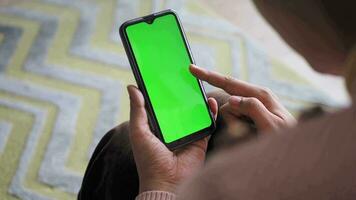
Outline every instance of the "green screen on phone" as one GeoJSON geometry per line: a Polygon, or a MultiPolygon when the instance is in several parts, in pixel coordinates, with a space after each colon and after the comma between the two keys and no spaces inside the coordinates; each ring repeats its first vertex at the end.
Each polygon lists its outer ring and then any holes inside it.
{"type": "Polygon", "coordinates": [[[172,14],[167,14],[154,19],[153,23],[149,24],[145,22],[141,22],[131,25],[126,28],[126,33],[150,100],[164,140],[166,143],[170,143],[211,126],[212,120],[197,79],[189,72],[189,66],[192,62],[188,51],[176,17],[172,14]]]}

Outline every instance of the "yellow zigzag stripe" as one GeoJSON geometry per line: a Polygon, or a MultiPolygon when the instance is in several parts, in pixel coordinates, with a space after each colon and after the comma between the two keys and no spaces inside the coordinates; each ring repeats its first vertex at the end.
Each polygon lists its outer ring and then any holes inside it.
{"type": "Polygon", "coordinates": [[[48,53],[48,63],[63,64],[61,65],[65,66],[88,73],[99,76],[109,77],[115,79],[123,80],[124,82],[128,82],[132,81],[132,76],[130,70],[122,70],[110,65],[96,62],[92,62],[72,55],[68,55],[68,50],[70,47],[71,41],[79,21],[79,13],[74,9],[62,6],[55,6],[51,4],[45,2],[37,3],[29,2],[25,2],[17,6],[25,9],[29,9],[50,15],[56,16],[59,18],[58,25],[58,29],[53,42],[51,48],[48,53]]]}
{"type": "MultiPolygon", "coordinates": [[[[88,147],[91,141],[92,135],[92,131],[96,122],[96,118],[98,114],[100,102],[100,94],[97,90],[83,87],[68,83],[60,80],[52,79],[35,74],[23,71],[22,65],[39,29],[39,24],[30,20],[16,17],[12,17],[0,15],[0,20],[5,21],[8,25],[21,27],[23,30],[23,35],[20,40],[19,45],[22,48],[18,48],[10,62],[6,72],[10,75],[20,79],[30,81],[53,89],[65,91],[74,95],[82,97],[82,105],[81,110],[78,116],[78,121],[83,123],[77,123],[76,129],[76,133],[82,136],[82,146],[88,147]]],[[[83,173],[86,166],[87,159],[83,156],[80,160],[81,164],[74,166],[70,166],[70,168],[81,173],[83,173]]]]}
{"type": "Polygon", "coordinates": [[[4,35],[0,33],[0,45],[3,41],[4,37],[4,35]]]}
{"type": "MultiPolygon", "coordinates": [[[[123,46],[121,44],[117,44],[112,42],[109,36],[111,34],[112,28],[115,12],[114,12],[116,7],[117,2],[114,0],[108,0],[104,1],[100,0],[93,1],[97,4],[100,9],[97,16],[97,23],[94,29],[90,44],[94,48],[101,48],[113,52],[118,53],[125,54],[123,46]]],[[[146,15],[152,12],[152,5],[151,1],[140,1],[139,4],[139,11],[138,16],[146,15]]],[[[119,27],[116,27],[117,31],[116,37],[119,38],[119,27]]],[[[163,9],[163,3],[161,3],[162,7],[163,9]]]]}
{"type": "MultiPolygon", "coordinates": [[[[95,107],[91,105],[86,105],[84,101],[89,102],[94,102],[94,105],[99,103],[95,103],[95,96],[88,92],[88,89],[75,86],[59,81],[54,80],[44,77],[22,71],[22,65],[29,49],[38,31],[39,27],[37,23],[27,20],[0,15],[0,20],[7,23],[8,25],[21,27],[23,31],[23,34],[19,42],[19,47],[20,45],[23,51],[16,51],[13,57],[10,61],[9,66],[7,73],[10,75],[42,85],[50,86],[51,88],[63,90],[67,92],[71,92],[73,94],[81,94],[88,99],[83,101],[83,108],[85,105],[88,111],[88,108],[92,109],[93,116],[95,116],[95,107]]],[[[72,196],[66,193],[56,189],[52,189],[45,185],[37,182],[37,175],[47,143],[50,136],[51,131],[49,131],[48,136],[47,142],[39,144],[43,146],[43,150],[38,156],[38,149],[36,152],[36,157],[39,156],[38,159],[34,159],[31,165],[30,172],[28,175],[26,182],[26,187],[31,185],[32,187],[40,192],[51,196],[60,197],[59,199],[67,199],[72,196]],[[31,166],[36,165],[35,168],[31,166]],[[36,160],[40,160],[37,163],[36,160]],[[29,177],[33,177],[30,180],[29,177]]],[[[82,131],[89,133],[94,129],[83,125],[81,129],[87,129],[82,131]]],[[[93,125],[95,122],[95,117],[91,121],[89,117],[87,117],[86,121],[92,122],[93,125]]],[[[55,121],[55,116],[49,123],[47,124],[53,124],[55,121]]],[[[84,113],[78,119],[85,117],[88,114],[84,113]]],[[[83,171],[85,167],[84,162],[81,171],[83,171]]],[[[52,107],[56,107],[53,104],[52,107]]]]}
{"type": "Polygon", "coordinates": [[[188,30],[187,35],[187,36],[192,43],[206,44],[211,47],[216,51],[216,63],[215,70],[221,73],[226,74],[231,74],[232,72],[232,67],[231,69],[232,64],[231,49],[226,41],[200,35],[195,33],[190,33],[188,30]]]}
{"type": "MultiPolygon", "coordinates": [[[[111,67],[105,64],[95,62],[91,62],[68,54],[68,49],[70,48],[71,40],[79,21],[79,14],[73,9],[61,6],[53,6],[53,5],[41,2],[41,3],[26,2],[19,7],[38,11],[50,15],[54,15],[59,17],[57,32],[51,47],[48,53],[48,63],[58,64],[71,67],[71,69],[79,70],[85,73],[90,73],[119,80],[125,84],[133,83],[132,75],[130,71],[126,70],[121,70],[114,67],[111,67]]],[[[91,141],[91,135],[87,135],[95,128],[91,127],[89,131],[83,132],[78,130],[78,134],[75,135],[72,146],[70,151],[67,166],[81,172],[86,167],[82,164],[87,162],[87,148],[91,141]]],[[[126,94],[121,97],[120,108],[127,109],[128,102],[128,98],[126,94]]],[[[128,119],[128,110],[121,110],[121,113],[119,122],[123,121],[128,119]]],[[[77,120],[87,128],[95,124],[86,120],[81,120],[77,120]]],[[[91,111],[90,106],[89,109],[82,109],[86,111],[91,111]]],[[[95,104],[95,108],[97,108],[99,104],[95,104]]],[[[97,117],[97,114],[93,115],[97,117]]]]}
{"type": "Polygon", "coordinates": [[[28,113],[17,110],[11,109],[0,105],[0,119],[10,122],[13,126],[6,145],[4,151],[0,157],[0,169],[1,173],[0,180],[0,195],[1,199],[16,199],[7,192],[12,179],[15,174],[17,167],[19,163],[19,159],[23,150],[26,139],[34,121],[34,116],[28,113]]]}
{"type": "MultiPolygon", "coordinates": [[[[24,102],[34,107],[40,108],[42,110],[46,110],[47,114],[47,118],[46,121],[45,126],[38,142],[34,155],[31,160],[28,171],[24,183],[23,182],[24,187],[33,190],[42,194],[53,198],[64,199],[75,199],[74,195],[63,192],[60,190],[55,188],[51,188],[44,184],[38,181],[38,172],[48,143],[50,139],[53,127],[58,113],[58,109],[53,105],[51,103],[34,99],[7,93],[8,92],[0,92],[0,99],[4,99],[13,101],[24,102]]],[[[14,168],[18,168],[15,165],[14,168]]],[[[3,182],[0,180],[2,184],[3,182]]]]}
{"type": "MultiPolygon", "coordinates": [[[[111,52],[125,54],[125,52],[122,46],[122,45],[117,44],[112,42],[109,37],[112,30],[112,27],[115,13],[114,13],[116,6],[116,1],[114,0],[108,0],[104,1],[100,0],[95,0],[94,2],[98,5],[99,9],[97,16],[97,22],[101,22],[96,24],[90,41],[90,45],[94,48],[100,48],[111,51],[111,52]]],[[[117,28],[117,37],[119,37],[119,31],[117,28]]]]}

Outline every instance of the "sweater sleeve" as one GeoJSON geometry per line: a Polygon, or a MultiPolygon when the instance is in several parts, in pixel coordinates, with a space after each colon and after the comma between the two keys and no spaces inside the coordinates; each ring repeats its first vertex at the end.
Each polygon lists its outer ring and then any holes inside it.
{"type": "Polygon", "coordinates": [[[176,198],[175,194],[169,192],[161,191],[148,191],[140,194],[134,199],[137,200],[175,200],[176,198]]]}

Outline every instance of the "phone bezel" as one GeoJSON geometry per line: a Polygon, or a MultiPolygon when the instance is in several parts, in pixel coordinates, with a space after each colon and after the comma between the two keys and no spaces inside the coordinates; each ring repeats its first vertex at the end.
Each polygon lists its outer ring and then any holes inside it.
{"type": "Polygon", "coordinates": [[[169,149],[173,150],[193,142],[201,139],[211,134],[215,130],[216,126],[214,118],[207,101],[206,93],[204,87],[202,83],[199,79],[196,79],[199,85],[200,90],[203,97],[210,116],[211,122],[210,126],[179,139],[169,143],[166,143],[163,136],[161,131],[152,105],[150,100],[143,80],[132,49],[131,45],[127,36],[126,29],[129,26],[144,22],[148,23],[152,23],[157,18],[167,15],[173,15],[177,21],[178,27],[183,38],[188,55],[190,59],[191,63],[195,63],[192,55],[191,50],[184,31],[179,18],[176,12],[172,9],[168,9],[160,12],[126,21],[121,25],[119,30],[121,39],[125,50],[129,60],[130,65],[134,75],[136,82],[144,97],[146,104],[146,109],[148,113],[149,123],[153,132],[169,149]]]}

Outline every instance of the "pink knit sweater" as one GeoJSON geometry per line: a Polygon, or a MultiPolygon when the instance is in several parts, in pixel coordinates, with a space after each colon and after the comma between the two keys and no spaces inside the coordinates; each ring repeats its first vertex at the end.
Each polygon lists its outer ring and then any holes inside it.
{"type": "Polygon", "coordinates": [[[175,200],[175,194],[167,192],[161,191],[148,191],[140,194],[136,197],[136,200],[175,200]]]}

